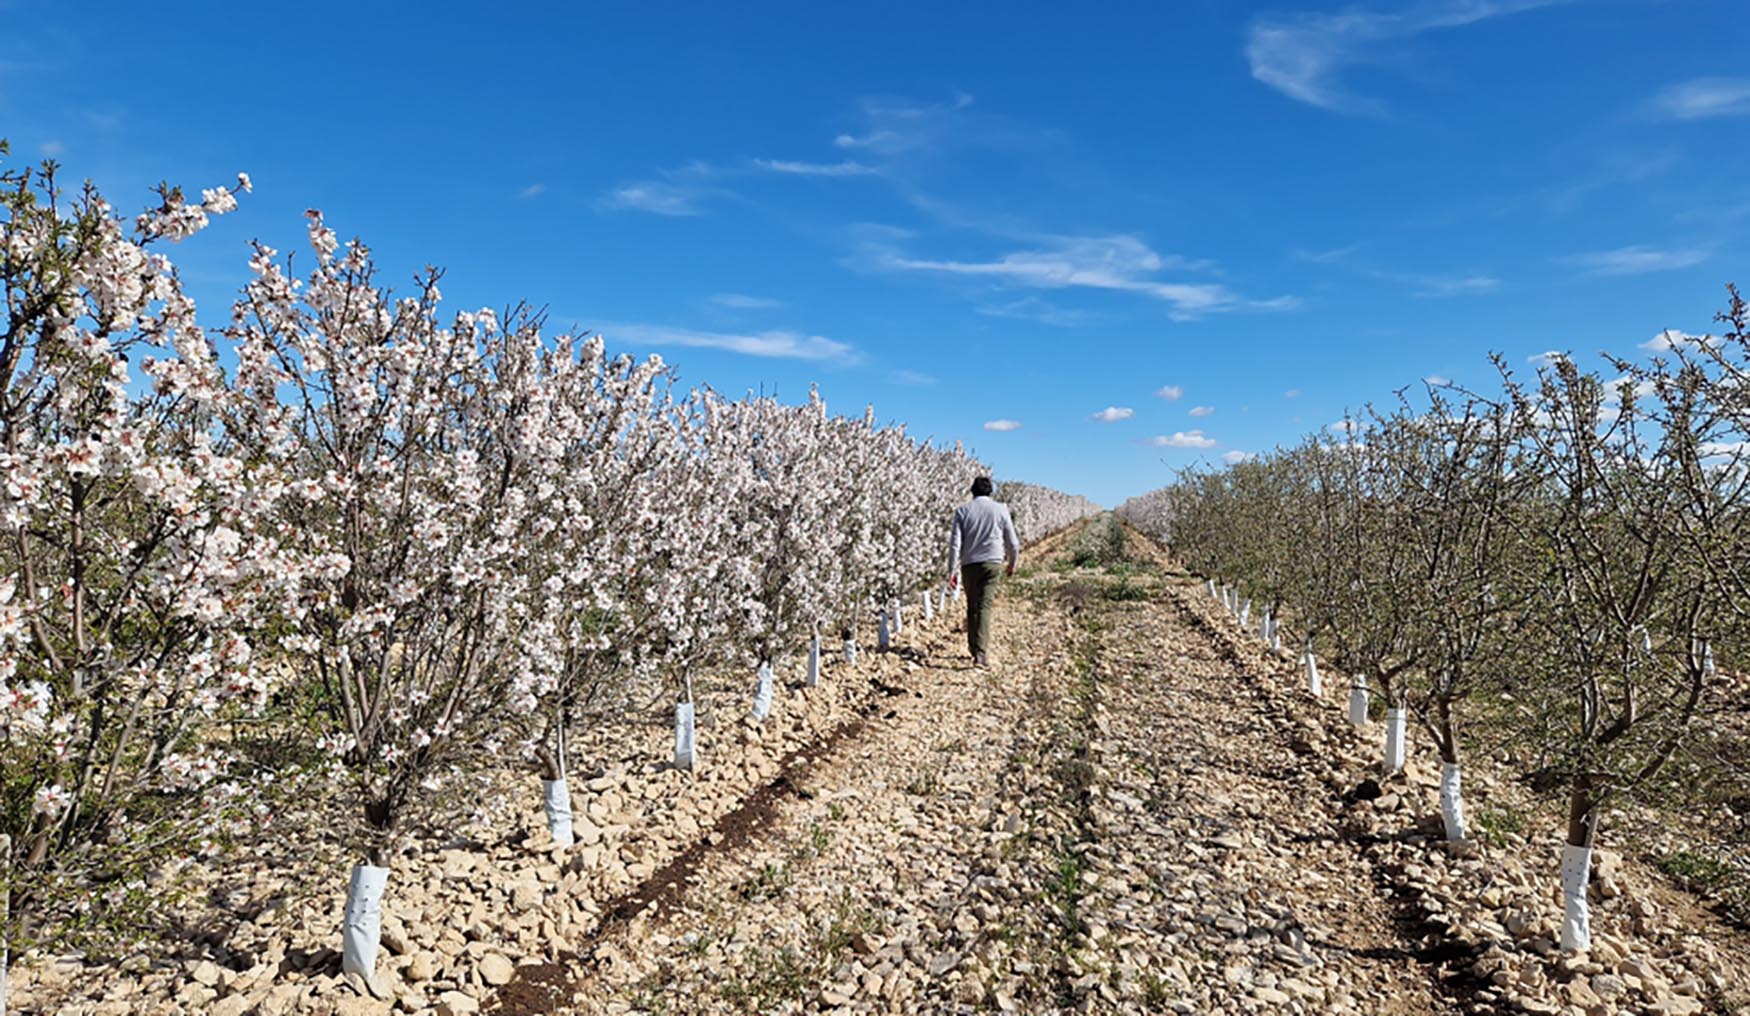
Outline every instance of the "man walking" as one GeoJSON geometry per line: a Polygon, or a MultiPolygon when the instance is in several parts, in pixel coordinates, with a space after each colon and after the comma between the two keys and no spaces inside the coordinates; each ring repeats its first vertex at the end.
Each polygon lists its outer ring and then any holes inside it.
{"type": "Polygon", "coordinates": [[[1000,564],[1006,560],[1006,575],[1013,576],[1018,559],[1020,544],[1008,507],[991,499],[993,484],[989,477],[977,477],[971,487],[972,500],[956,509],[949,543],[948,580],[951,588],[963,577],[967,604],[967,630],[969,649],[976,666],[986,666],[991,621],[1000,564]]]}

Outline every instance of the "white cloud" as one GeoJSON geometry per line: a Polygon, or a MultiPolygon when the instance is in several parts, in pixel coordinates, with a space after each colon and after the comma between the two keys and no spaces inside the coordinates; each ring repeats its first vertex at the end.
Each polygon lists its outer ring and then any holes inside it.
{"type": "Polygon", "coordinates": [[[1195,418],[1200,418],[1212,415],[1215,411],[1213,406],[1200,405],[1191,408],[1188,412],[1188,415],[1195,418]]]}
{"type": "Polygon", "coordinates": [[[1286,390],[1283,397],[1290,399],[1298,398],[1301,394],[1301,390],[1297,388],[1286,390]]]}
{"type": "Polygon", "coordinates": [[[1382,62],[1378,51],[1392,43],[1432,30],[1459,27],[1497,16],[1541,7],[1560,0],[1425,0],[1398,11],[1386,12],[1347,8],[1337,13],[1269,14],[1251,23],[1246,51],[1253,77],[1293,99],[1339,113],[1379,113],[1384,108],[1377,100],[1354,94],[1340,81],[1344,71],[1352,66],[1382,62]]]}
{"type": "Polygon", "coordinates": [[[721,293],[714,295],[710,298],[712,302],[718,305],[735,309],[770,309],[784,306],[780,300],[735,293],[721,293]]]}
{"type": "Polygon", "coordinates": [[[1158,435],[1149,439],[1150,444],[1157,447],[1165,447],[1207,449],[1215,446],[1217,442],[1207,436],[1200,430],[1195,429],[1190,431],[1176,432],[1171,435],[1158,435]]]}
{"type": "Polygon", "coordinates": [[[1696,79],[1667,87],[1650,101],[1648,109],[1656,115],[1670,119],[1687,120],[1715,117],[1750,115],[1750,78],[1715,78],[1696,79]]]}
{"type": "Polygon", "coordinates": [[[1423,378],[1423,382],[1428,385],[1436,387],[1443,387],[1448,386],[1452,383],[1450,379],[1438,374],[1432,374],[1423,378]]]}
{"type": "Polygon", "coordinates": [[[41,144],[40,147],[41,154],[46,157],[53,158],[58,157],[65,152],[65,144],[61,141],[52,139],[41,144]]]}
{"type": "Polygon", "coordinates": [[[928,386],[937,384],[938,380],[935,376],[911,370],[898,369],[890,372],[890,377],[897,383],[913,386],[928,386]]]}
{"type": "Polygon", "coordinates": [[[694,188],[657,181],[644,181],[615,188],[600,203],[607,209],[638,211],[673,217],[682,217],[702,214],[697,204],[699,194],[694,188]]]}
{"type": "Polygon", "coordinates": [[[639,346],[675,346],[717,349],[756,357],[800,360],[847,365],[862,362],[862,356],[853,346],[833,339],[790,331],[772,330],[751,334],[709,332],[658,325],[623,324],[604,329],[604,337],[610,342],[620,341],[639,346]]]}
{"type": "Polygon", "coordinates": [[[1253,453],[1236,450],[1230,450],[1222,454],[1221,458],[1223,462],[1232,465],[1241,463],[1249,460],[1255,457],[1253,453]]]}
{"type": "Polygon", "coordinates": [[[1560,361],[1565,361],[1571,359],[1567,353],[1554,350],[1550,350],[1528,356],[1527,363],[1539,366],[1552,365],[1560,361]]]}
{"type": "Polygon", "coordinates": [[[541,183],[534,183],[519,189],[519,197],[526,199],[536,197],[545,191],[545,185],[541,183]]]}
{"type": "Polygon", "coordinates": [[[754,162],[759,167],[775,172],[795,175],[837,177],[868,175],[875,175],[880,172],[875,167],[849,160],[833,163],[813,163],[797,161],[758,159],[754,162]]]}
{"type": "Polygon", "coordinates": [[[1182,386],[1174,385],[1165,385],[1153,393],[1159,397],[1171,401],[1176,401],[1182,396],[1183,392],[1182,386]]]}
{"type": "Polygon", "coordinates": [[[1088,237],[1058,237],[1042,248],[1010,252],[988,262],[913,258],[888,252],[877,258],[876,265],[889,269],[984,277],[1010,284],[1043,289],[1086,288],[1136,293],[1170,303],[1172,317],[1182,320],[1208,313],[1242,309],[1283,311],[1299,304],[1293,297],[1264,301],[1243,300],[1220,283],[1167,281],[1154,277],[1164,272],[1207,272],[1214,267],[1211,262],[1157,253],[1135,237],[1124,235],[1088,237]]]}
{"type": "Polygon", "coordinates": [[[1347,418],[1332,423],[1327,426],[1327,431],[1336,436],[1347,438],[1353,438],[1362,428],[1361,422],[1353,419],[1347,418]]]}
{"type": "Polygon", "coordinates": [[[1091,420],[1108,423],[1122,421],[1135,415],[1133,409],[1126,407],[1109,406],[1089,416],[1091,420]]]}
{"type": "Polygon", "coordinates": [[[1696,335],[1673,329],[1666,329],[1657,334],[1650,340],[1641,344],[1640,348],[1655,352],[1668,352],[1675,348],[1702,344],[1711,340],[1711,336],[1696,335]]]}
{"type": "Polygon", "coordinates": [[[984,422],[983,427],[986,431],[1001,432],[1010,432],[1018,429],[1023,425],[1018,421],[1007,419],[997,419],[984,422]]]}
{"type": "Polygon", "coordinates": [[[1711,252],[1692,249],[1660,249],[1636,245],[1611,250],[1586,253],[1565,258],[1565,262],[1584,269],[1588,274],[1603,276],[1620,276],[1689,268],[1707,261],[1711,252]]]}

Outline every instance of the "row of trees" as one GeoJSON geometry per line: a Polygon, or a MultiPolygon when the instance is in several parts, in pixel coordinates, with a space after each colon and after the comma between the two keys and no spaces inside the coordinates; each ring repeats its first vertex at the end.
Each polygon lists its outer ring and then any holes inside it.
{"type": "Polygon", "coordinates": [[[1744,658],[1750,551],[1750,317],[1734,289],[1718,337],[1667,336],[1649,363],[1611,358],[1612,377],[1584,372],[1567,356],[1542,357],[1533,378],[1519,379],[1497,358],[1500,388],[1481,393],[1440,385],[1350,418],[1298,444],[1219,471],[1197,471],[1119,508],[1130,521],[1163,537],[1221,593],[1232,587],[1236,608],[1254,602],[1266,626],[1285,616],[1300,631],[1311,678],[1320,653],[1387,701],[1389,764],[1400,764],[1404,717],[1413,717],[1443,761],[1442,800],[1449,837],[1465,837],[1458,769],[1467,747],[1485,747],[1514,757],[1534,786],[1563,790],[1567,807],[1562,946],[1582,950],[1590,941],[1584,887],[1601,817],[1618,798],[1645,792],[1689,751],[1698,720],[1722,709],[1736,692],[1717,665],[1744,658]]]}
{"type": "Polygon", "coordinates": [[[756,673],[755,711],[769,707],[773,671],[807,656],[809,680],[818,675],[822,634],[853,640],[866,619],[939,578],[948,516],[982,466],[959,446],[936,446],[872,416],[834,417],[816,393],[802,406],[679,388],[661,360],[609,356],[598,336],[543,337],[541,316],[524,307],[443,314],[436,270],[397,296],[381,286],[370,252],[309,213],[307,262],[254,245],[250,279],[222,328],[203,329],[163,248],[234,208],[249,179],[192,197],[165,185],[157,207],[126,221],[90,187],[64,192],[50,166],[1,174],[0,279],[6,302],[0,361],[0,1013],[7,945],[54,940],[149,912],[165,858],[199,858],[223,835],[266,820],[275,773],[231,734],[239,721],[262,721],[316,751],[321,787],[345,786],[354,797],[360,855],[347,905],[345,970],[372,992],[378,903],[399,838],[456,775],[494,759],[528,758],[541,770],[553,836],[568,842],[567,736],[602,710],[675,701],[678,764],[691,767],[694,676],[756,673]]]}
{"type": "Polygon", "coordinates": [[[1100,513],[1103,509],[1099,504],[1085,497],[1069,494],[1036,484],[1005,480],[996,491],[996,499],[1008,505],[1019,536],[1029,542],[1062,529],[1084,518],[1100,513]]]}

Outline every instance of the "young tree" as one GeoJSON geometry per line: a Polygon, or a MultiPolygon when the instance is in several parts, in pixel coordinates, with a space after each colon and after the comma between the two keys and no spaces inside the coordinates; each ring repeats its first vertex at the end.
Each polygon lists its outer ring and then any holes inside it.
{"type": "Polygon", "coordinates": [[[1455,404],[1449,392],[1431,386],[1426,412],[1405,407],[1391,423],[1408,434],[1395,461],[1402,476],[1397,505],[1398,528],[1417,556],[1416,579],[1405,592],[1415,601],[1410,639],[1419,645],[1419,665],[1403,674],[1403,692],[1411,712],[1430,737],[1441,760],[1440,804],[1447,839],[1465,839],[1458,712],[1464,698],[1481,685],[1508,686],[1502,666],[1527,605],[1514,596],[1515,586],[1501,580],[1530,550],[1517,526],[1522,506],[1535,494],[1536,472],[1520,460],[1521,436],[1514,428],[1516,417],[1503,403],[1471,398],[1455,404]]]}
{"type": "Polygon", "coordinates": [[[295,561],[282,552],[271,516],[285,488],[276,464],[250,458],[219,420],[234,397],[171,264],[157,247],[188,237],[237,204],[228,188],[207,190],[198,204],[162,185],[159,206],[127,223],[89,185],[70,197],[49,162],[40,170],[0,171],[0,283],[6,302],[0,349],[0,753],[0,1012],[5,1011],[5,965],[11,947],[76,941],[142,925],[165,895],[144,876],[171,858],[201,853],[258,799],[241,762],[209,735],[218,723],[259,710],[270,688],[270,671],[257,658],[261,633],[295,584],[295,561]]]}
{"type": "Polygon", "coordinates": [[[360,862],[353,870],[344,927],[344,971],[361,992],[387,994],[374,974],[382,892],[406,822],[454,772],[477,765],[499,748],[508,711],[532,711],[536,678],[559,667],[550,654],[512,666],[505,658],[520,634],[518,603],[527,581],[516,540],[540,499],[511,439],[518,417],[532,411],[540,395],[522,386],[533,373],[516,369],[539,341],[537,322],[525,314],[458,313],[449,327],[440,321],[438,273],[430,269],[418,279],[415,296],[393,299],[377,286],[370,252],[356,239],[342,248],[318,213],[311,212],[308,232],[316,263],[300,291],[270,249],[257,245],[252,279],[236,306],[231,334],[238,347],[239,385],[251,408],[237,428],[255,441],[252,457],[297,470],[281,514],[289,545],[307,560],[297,632],[282,642],[295,672],[310,674],[321,692],[324,744],[358,800],[360,862]]]}
{"type": "Polygon", "coordinates": [[[1609,800],[1644,785],[1668,761],[1693,717],[1707,682],[1705,640],[1706,593],[1685,550],[1686,505],[1676,473],[1690,439],[1681,427],[1670,430],[1643,409],[1630,382],[1613,388],[1562,357],[1540,371],[1536,390],[1508,386],[1516,411],[1536,448],[1532,468],[1545,485],[1527,516],[1531,535],[1545,553],[1525,560],[1517,577],[1531,616],[1520,637],[1521,661],[1530,669],[1523,696],[1527,741],[1540,751],[1539,768],[1567,785],[1568,817],[1562,871],[1564,900],[1561,947],[1581,951],[1591,944],[1586,889],[1599,820],[1609,800]]]}

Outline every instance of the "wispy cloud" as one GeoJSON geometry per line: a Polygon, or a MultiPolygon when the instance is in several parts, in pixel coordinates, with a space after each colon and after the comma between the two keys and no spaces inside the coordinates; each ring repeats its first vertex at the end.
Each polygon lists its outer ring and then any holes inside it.
{"type": "Polygon", "coordinates": [[[1711,77],[1695,79],[1670,86],[1658,93],[1647,105],[1648,112],[1663,118],[1683,120],[1750,115],[1750,78],[1711,77]]]}
{"type": "Polygon", "coordinates": [[[1360,249],[1361,244],[1352,244],[1342,247],[1319,251],[1295,250],[1292,255],[1296,260],[1308,263],[1317,264],[1335,264],[1343,261],[1352,255],[1360,249]]]}
{"type": "Polygon", "coordinates": [[[1134,409],[1126,407],[1109,406],[1090,415],[1089,419],[1100,422],[1111,423],[1128,419],[1134,415],[1134,409]]]}
{"type": "Polygon", "coordinates": [[[1073,327],[1085,325],[1098,319],[1099,315],[1088,311],[1065,309],[1031,295],[1020,299],[1000,304],[981,306],[974,308],[977,313],[989,316],[1029,320],[1056,326],[1073,327]]]}
{"type": "Polygon", "coordinates": [[[43,156],[51,158],[56,158],[65,153],[65,144],[56,138],[45,142],[40,145],[40,151],[43,156]]]}
{"type": "Polygon", "coordinates": [[[613,210],[639,211],[674,217],[698,216],[702,211],[698,204],[699,193],[694,189],[658,181],[644,181],[615,188],[601,202],[601,207],[613,210]]]}
{"type": "Polygon", "coordinates": [[[1296,388],[1294,389],[1290,389],[1284,392],[1284,397],[1288,399],[1298,398],[1301,394],[1301,389],[1296,388]]]}
{"type": "Polygon", "coordinates": [[[626,183],[608,192],[597,201],[597,206],[605,210],[636,211],[674,217],[685,217],[703,214],[706,198],[735,195],[721,185],[722,172],[708,162],[695,161],[676,169],[660,171],[655,178],[626,183]]]}
{"type": "Polygon", "coordinates": [[[1346,438],[1351,438],[1358,434],[1362,428],[1360,422],[1352,418],[1346,418],[1327,425],[1326,430],[1333,435],[1346,438]]]}
{"type": "Polygon", "coordinates": [[[903,369],[897,369],[890,372],[890,378],[900,384],[917,387],[930,386],[938,383],[938,379],[931,375],[915,371],[903,369]]]}
{"type": "Polygon", "coordinates": [[[720,306],[736,309],[771,309],[783,306],[782,302],[775,299],[735,293],[720,293],[712,296],[710,301],[720,306]]]}
{"type": "Polygon", "coordinates": [[[1548,366],[1571,358],[1566,352],[1555,350],[1548,350],[1527,357],[1527,363],[1539,366],[1548,366]]]}
{"type": "Polygon", "coordinates": [[[1383,62],[1383,50],[1391,44],[1429,31],[1465,26],[1493,17],[1542,7],[1561,0],[1425,0],[1401,10],[1387,12],[1348,8],[1336,13],[1271,14],[1256,19],[1249,28],[1246,52],[1253,78],[1298,101],[1336,112],[1355,114],[1381,113],[1385,109],[1378,100],[1353,93],[1341,79],[1349,67],[1383,62]]]}
{"type": "Polygon", "coordinates": [[[1431,374],[1422,379],[1425,384],[1434,387],[1445,387],[1450,386],[1452,382],[1449,378],[1436,374],[1431,374]]]}
{"type": "Polygon", "coordinates": [[[800,360],[851,366],[863,361],[862,355],[850,344],[824,337],[784,330],[771,330],[748,334],[703,331],[659,325],[637,324],[622,324],[602,329],[606,339],[641,346],[659,347],[674,346],[715,349],[756,357],[800,360]]]}
{"type": "Polygon", "coordinates": [[[1286,309],[1287,304],[1277,301],[1247,301],[1218,283],[1169,281],[1155,277],[1164,272],[1192,273],[1209,271],[1214,267],[1210,262],[1157,253],[1135,237],[1124,235],[1091,237],[1054,237],[1044,247],[1010,252],[992,260],[976,261],[914,258],[889,251],[878,253],[874,263],[881,268],[987,278],[1006,284],[1045,289],[1082,288],[1136,293],[1170,303],[1172,317],[1183,320],[1209,313],[1241,309],[1286,309]]]}
{"type": "Polygon", "coordinates": [[[535,197],[543,193],[546,189],[545,185],[541,183],[534,183],[524,187],[519,190],[519,197],[526,199],[535,197]]]}
{"type": "Polygon", "coordinates": [[[1183,387],[1178,385],[1169,385],[1163,386],[1154,393],[1156,396],[1169,401],[1175,401],[1182,397],[1183,393],[1183,387]]]}
{"type": "Polygon", "coordinates": [[[1148,443],[1156,447],[1164,447],[1206,449],[1214,447],[1217,442],[1213,439],[1206,436],[1201,430],[1195,429],[1187,431],[1177,432],[1170,435],[1158,435],[1149,439],[1148,443]]]}
{"type": "Polygon", "coordinates": [[[1201,418],[1213,415],[1215,411],[1214,407],[1205,405],[1193,406],[1188,412],[1188,415],[1194,418],[1201,418]]]}
{"type": "Polygon", "coordinates": [[[983,430],[995,432],[1010,432],[1018,429],[1023,425],[1018,421],[1007,419],[996,419],[987,421],[983,425],[983,430]]]}
{"type": "Polygon", "coordinates": [[[757,159],[754,163],[764,169],[775,172],[794,175],[836,177],[876,175],[880,172],[873,166],[849,160],[836,163],[815,163],[798,161],[757,159]]]}
{"type": "Polygon", "coordinates": [[[1664,249],[1635,245],[1610,250],[1579,254],[1562,259],[1566,263],[1583,269],[1587,274],[1603,276],[1621,276],[1689,268],[1707,261],[1711,252],[1695,249],[1664,249]]]}
{"type": "Polygon", "coordinates": [[[1222,454],[1221,459],[1225,464],[1234,465],[1247,461],[1255,457],[1253,453],[1236,450],[1230,450],[1222,454]]]}
{"type": "Polygon", "coordinates": [[[1393,275],[1388,277],[1395,281],[1404,282],[1415,286],[1414,295],[1422,297],[1446,297],[1487,293],[1496,290],[1501,284],[1499,279],[1488,275],[1474,274],[1449,276],[1433,275],[1393,275]]]}
{"type": "Polygon", "coordinates": [[[879,156],[891,157],[912,151],[931,147],[950,132],[956,119],[954,115],[972,105],[973,96],[961,93],[948,102],[925,103],[893,98],[871,98],[863,101],[861,110],[867,125],[860,133],[844,132],[835,136],[834,145],[842,149],[863,151],[879,156]]]}

